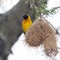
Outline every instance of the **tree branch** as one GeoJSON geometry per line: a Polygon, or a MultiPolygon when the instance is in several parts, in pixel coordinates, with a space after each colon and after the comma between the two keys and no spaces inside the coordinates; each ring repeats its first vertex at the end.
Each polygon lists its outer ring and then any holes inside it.
{"type": "Polygon", "coordinates": [[[60,8],[60,6],[56,7],[53,7],[51,10],[60,8]]]}

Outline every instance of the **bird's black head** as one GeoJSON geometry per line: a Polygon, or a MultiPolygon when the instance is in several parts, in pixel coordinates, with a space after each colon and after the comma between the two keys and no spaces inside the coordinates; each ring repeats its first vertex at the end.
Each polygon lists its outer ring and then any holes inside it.
{"type": "Polygon", "coordinates": [[[28,17],[28,15],[24,15],[23,18],[23,19],[27,19],[28,17]]]}

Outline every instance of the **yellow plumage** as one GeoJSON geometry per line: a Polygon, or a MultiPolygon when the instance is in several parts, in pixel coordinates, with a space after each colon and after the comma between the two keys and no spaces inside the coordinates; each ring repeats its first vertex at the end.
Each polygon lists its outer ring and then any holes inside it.
{"type": "MultiPolygon", "coordinates": [[[[27,16],[27,17],[23,19],[22,24],[23,31],[26,32],[31,25],[32,25],[32,21],[30,17],[31,16],[27,16]]],[[[25,16],[26,16],[26,15],[25,14],[25,16]]]]}

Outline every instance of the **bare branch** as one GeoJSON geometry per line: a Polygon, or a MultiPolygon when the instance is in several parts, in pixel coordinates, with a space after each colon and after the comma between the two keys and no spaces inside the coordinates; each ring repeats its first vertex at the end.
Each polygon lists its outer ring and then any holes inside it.
{"type": "Polygon", "coordinates": [[[54,9],[56,9],[60,8],[60,6],[56,7],[52,8],[54,9]]]}
{"type": "Polygon", "coordinates": [[[56,9],[60,8],[60,6],[56,7],[54,7],[51,9],[50,10],[56,9]]]}

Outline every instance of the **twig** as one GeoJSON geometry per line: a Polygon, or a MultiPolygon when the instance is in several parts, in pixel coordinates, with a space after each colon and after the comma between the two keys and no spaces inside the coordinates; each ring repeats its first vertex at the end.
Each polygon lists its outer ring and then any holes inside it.
{"type": "Polygon", "coordinates": [[[56,7],[54,7],[51,9],[49,10],[55,10],[59,8],[60,8],[60,6],[56,7]]]}

